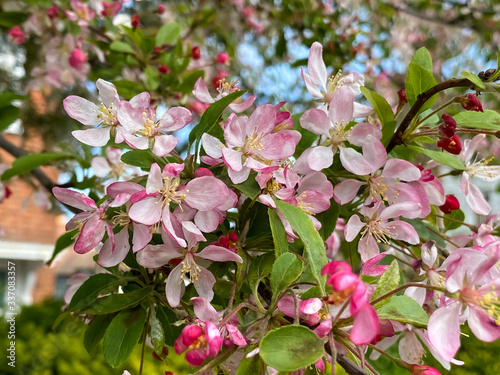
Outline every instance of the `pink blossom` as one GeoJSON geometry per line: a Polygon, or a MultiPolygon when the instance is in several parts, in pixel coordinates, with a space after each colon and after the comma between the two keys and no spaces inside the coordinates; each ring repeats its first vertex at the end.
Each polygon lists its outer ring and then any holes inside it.
{"type": "Polygon", "coordinates": [[[488,163],[494,158],[477,160],[477,156],[474,160],[473,156],[478,146],[485,138],[485,134],[479,134],[471,140],[465,140],[463,150],[459,158],[466,164],[466,168],[460,179],[460,190],[464,193],[467,202],[472,210],[476,213],[482,215],[487,215],[491,210],[490,206],[479,189],[469,181],[471,178],[475,177],[485,181],[496,181],[500,179],[500,166],[488,166],[488,163]]]}
{"type": "Polygon", "coordinates": [[[358,215],[352,215],[346,225],[344,233],[346,241],[352,242],[361,231],[361,238],[358,245],[358,252],[360,253],[362,261],[365,262],[379,253],[379,247],[378,243],[388,243],[391,238],[404,241],[413,244],[418,244],[420,240],[418,235],[414,228],[408,223],[397,219],[400,216],[404,216],[412,212],[420,210],[420,204],[415,202],[398,203],[388,207],[384,207],[380,202],[376,202],[368,206],[363,206],[360,211],[364,218],[364,222],[360,219],[358,215]],[[389,221],[391,218],[396,220],[389,221]]]}
{"type": "Polygon", "coordinates": [[[442,304],[431,316],[428,323],[429,339],[435,349],[445,360],[450,361],[459,349],[460,345],[460,324],[467,320],[470,328],[477,338],[486,342],[492,342],[500,337],[500,320],[499,295],[497,290],[500,286],[500,279],[495,265],[500,258],[498,246],[488,248],[487,254],[478,250],[463,248],[455,250],[441,265],[441,269],[446,269],[446,289],[458,297],[446,299],[442,304]]]}
{"type": "Polygon", "coordinates": [[[200,366],[207,357],[215,357],[221,349],[223,341],[219,331],[215,325],[209,321],[207,321],[198,325],[189,325],[183,328],[182,332],[175,342],[174,346],[175,352],[179,355],[186,351],[185,360],[192,366],[200,366]]]}
{"type": "Polygon", "coordinates": [[[66,10],[65,13],[68,18],[72,21],[76,21],[80,27],[88,27],[88,22],[92,20],[95,16],[95,12],[90,10],[88,6],[84,5],[80,0],[70,0],[70,5],[73,11],[66,10]]]}
{"type": "Polygon", "coordinates": [[[441,206],[445,201],[444,189],[439,179],[433,175],[430,169],[424,169],[421,165],[416,166],[421,172],[421,177],[416,181],[409,182],[409,184],[416,192],[422,209],[419,217],[422,218],[427,217],[431,212],[431,205],[441,206]]]}
{"type": "Polygon", "coordinates": [[[228,169],[228,173],[232,182],[236,184],[244,182],[252,169],[258,171],[266,170],[273,161],[278,161],[292,156],[295,150],[296,140],[288,131],[283,134],[283,131],[273,132],[276,118],[276,108],[271,105],[264,105],[257,108],[248,119],[246,116],[239,117],[234,114],[230,115],[224,126],[224,134],[226,145],[222,144],[217,138],[207,134],[202,135],[202,144],[207,154],[211,157],[216,159],[222,157],[228,169]]]}
{"type": "Polygon", "coordinates": [[[103,2],[102,3],[102,9],[100,13],[103,17],[108,17],[110,18],[115,16],[121,10],[122,6],[121,1],[115,1],[111,3],[103,2]]]}
{"type": "Polygon", "coordinates": [[[382,135],[380,130],[373,125],[361,122],[348,131],[347,126],[353,118],[353,94],[349,88],[341,86],[332,95],[328,114],[320,109],[310,109],[301,116],[300,123],[303,128],[324,137],[324,141],[319,146],[315,146],[305,151],[298,160],[298,164],[306,162],[312,170],[319,171],[332,165],[335,152],[339,149],[341,163],[349,172],[359,175],[369,174],[378,169],[384,164],[387,158],[385,148],[380,141],[382,135]],[[343,143],[347,141],[362,148],[363,154],[348,147],[343,143]]]}
{"type": "Polygon", "coordinates": [[[84,254],[94,249],[102,240],[106,232],[113,243],[114,248],[114,235],[111,227],[107,222],[106,211],[107,205],[104,204],[97,208],[95,201],[81,193],[69,189],[54,187],[52,191],[54,195],[60,202],[84,211],[75,215],[66,225],[66,230],[72,230],[79,227],[79,234],[74,246],[75,252],[80,254],[84,254]]]}
{"type": "Polygon", "coordinates": [[[172,107],[157,121],[156,110],[150,107],[134,107],[132,103],[125,101],[121,101],[118,106],[117,118],[124,129],[124,138],[126,143],[131,147],[137,149],[146,149],[151,148],[154,154],[160,157],[166,156],[174,149],[177,144],[177,140],[174,136],[165,133],[182,129],[191,121],[192,117],[191,112],[185,108],[181,107],[172,107]]]}
{"type": "Polygon", "coordinates": [[[172,236],[166,234],[162,236],[164,245],[148,245],[137,254],[137,260],[140,265],[147,268],[157,268],[162,266],[174,259],[183,259],[170,273],[166,281],[166,296],[170,306],[174,307],[178,306],[185,290],[184,277],[189,273],[189,281],[193,284],[199,295],[209,301],[214,297],[213,286],[216,280],[212,273],[205,268],[197,264],[200,258],[209,260],[222,262],[227,261],[242,262],[241,257],[229,250],[219,246],[209,245],[199,252],[196,252],[198,248],[198,242],[206,241],[205,237],[193,223],[186,221],[179,223],[175,219],[172,223],[178,233],[182,233],[182,241],[186,244],[179,246],[178,241],[172,239],[172,236]]]}
{"type": "MultiPolygon", "coordinates": [[[[305,300],[298,300],[298,314],[299,318],[303,318],[306,323],[311,326],[317,326],[314,330],[317,336],[321,338],[326,337],[331,330],[332,326],[331,321],[332,318],[328,312],[324,311],[323,307],[323,303],[318,297],[305,300]]],[[[278,301],[278,309],[287,316],[291,317],[295,317],[295,299],[291,296],[285,296],[278,301]]]]}
{"type": "Polygon", "coordinates": [[[8,31],[8,35],[10,36],[12,41],[17,44],[23,44],[25,41],[26,40],[24,32],[23,32],[19,26],[14,26],[8,31]]]}
{"type": "Polygon", "coordinates": [[[343,304],[349,299],[349,309],[351,314],[354,318],[353,326],[350,335],[351,341],[356,345],[362,345],[370,343],[376,337],[379,327],[379,319],[374,308],[369,302],[369,298],[365,284],[352,272],[351,267],[348,263],[341,261],[333,261],[324,266],[321,272],[324,275],[328,275],[327,284],[332,286],[333,292],[325,299],[329,303],[338,306],[343,304]]]}
{"type": "Polygon", "coordinates": [[[68,60],[70,65],[74,68],[78,70],[80,70],[82,67],[87,61],[87,57],[85,53],[81,50],[77,48],[75,48],[72,52],[68,60]]]}
{"type": "Polygon", "coordinates": [[[226,203],[229,193],[225,184],[221,181],[214,177],[206,176],[196,178],[190,181],[185,185],[181,185],[180,174],[185,165],[175,163],[167,164],[162,173],[159,166],[155,163],[151,167],[145,189],[141,193],[136,193],[131,201],[133,204],[129,212],[131,220],[147,225],[154,225],[161,220],[164,230],[176,239],[181,246],[186,246],[186,242],[176,234],[172,224],[173,220],[173,215],[170,211],[170,203],[181,205],[185,203],[190,207],[200,211],[210,211],[226,203]]]}
{"type": "MultiPolygon", "coordinates": [[[[221,75],[222,83],[217,85],[219,94],[214,98],[210,94],[206,85],[203,79],[199,78],[196,82],[194,87],[193,94],[201,103],[205,103],[210,104],[215,102],[226,96],[231,93],[237,91],[238,89],[234,83],[226,83],[221,75]]],[[[240,103],[233,103],[229,104],[229,108],[236,113],[244,112],[246,110],[252,105],[256,98],[256,96],[252,95],[242,102],[240,103]]]]}

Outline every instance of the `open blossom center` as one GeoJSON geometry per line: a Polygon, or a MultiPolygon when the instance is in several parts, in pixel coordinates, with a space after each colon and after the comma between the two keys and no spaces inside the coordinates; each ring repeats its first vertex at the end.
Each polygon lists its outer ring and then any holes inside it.
{"type": "Polygon", "coordinates": [[[309,215],[313,215],[313,213],[309,208],[313,207],[313,205],[309,203],[305,202],[304,203],[304,198],[306,198],[306,194],[304,191],[299,197],[297,200],[297,206],[302,209],[305,213],[309,215]]]}
{"type": "Polygon", "coordinates": [[[197,285],[197,281],[199,280],[201,270],[199,266],[195,263],[194,256],[192,251],[188,251],[183,261],[181,262],[182,266],[181,271],[180,282],[182,283],[186,274],[189,274],[189,281],[195,285],[197,285]]]}
{"type": "Polygon", "coordinates": [[[158,133],[158,123],[152,120],[148,117],[146,112],[144,112],[143,115],[143,129],[137,131],[138,134],[149,137],[153,137],[157,135],[158,133]]]}
{"type": "Polygon", "coordinates": [[[186,197],[186,193],[188,193],[190,189],[184,189],[185,193],[184,192],[178,192],[177,190],[180,184],[180,178],[172,178],[168,176],[163,178],[163,184],[164,186],[162,190],[158,188],[158,193],[162,196],[163,206],[168,205],[172,202],[180,205],[186,197]]]}
{"type": "Polygon", "coordinates": [[[346,301],[351,295],[354,291],[356,287],[354,284],[342,290],[334,290],[328,295],[326,303],[332,304],[336,306],[340,305],[346,301]]]}
{"type": "Polygon", "coordinates": [[[265,188],[264,186],[264,191],[265,195],[267,193],[272,195],[281,189],[281,184],[280,184],[273,178],[271,178],[266,184],[265,188]]]}
{"type": "Polygon", "coordinates": [[[494,319],[496,324],[500,326],[500,299],[497,291],[493,284],[490,291],[481,293],[473,288],[464,288],[461,292],[461,298],[463,302],[470,304],[478,305],[482,307],[486,313],[494,319]]]}
{"type": "Polygon", "coordinates": [[[239,81],[233,81],[229,83],[223,79],[220,81],[219,88],[216,90],[219,92],[219,96],[222,97],[226,96],[234,92],[238,91],[238,87],[236,86],[238,82],[239,81]]]}
{"type": "Polygon", "coordinates": [[[382,219],[376,220],[371,220],[367,222],[365,228],[361,234],[363,238],[367,232],[379,243],[384,243],[388,244],[391,237],[390,229],[395,229],[395,227],[386,226],[382,224],[382,219]]]}
{"type": "Polygon", "coordinates": [[[498,172],[491,168],[486,166],[495,158],[493,156],[487,159],[483,158],[479,161],[472,164],[468,165],[465,171],[471,178],[476,175],[481,178],[492,179],[498,176],[498,172]]]}
{"type": "MultiPolygon", "coordinates": [[[[387,184],[388,180],[381,175],[377,177],[371,177],[369,181],[370,191],[371,200],[382,200],[387,202],[389,200],[388,196],[389,197],[397,198],[399,194],[399,190],[395,186],[397,187],[398,183],[394,183],[394,187],[392,184],[387,184]]],[[[390,203],[395,204],[395,200],[390,203]]]]}
{"type": "Polygon", "coordinates": [[[343,124],[343,122],[336,122],[333,128],[329,130],[329,140],[327,141],[327,145],[328,143],[333,147],[333,151],[335,151],[342,143],[348,139],[351,129],[346,130],[346,125],[343,124]]]}
{"type": "Polygon", "coordinates": [[[327,83],[326,92],[323,93],[324,99],[325,104],[329,104],[332,100],[333,94],[338,88],[344,85],[344,83],[345,77],[342,77],[342,70],[340,70],[335,74],[337,75],[329,77],[327,83]]]}
{"type": "Polygon", "coordinates": [[[244,144],[241,151],[245,156],[251,156],[256,152],[263,151],[264,147],[262,143],[262,139],[264,135],[264,133],[257,133],[255,130],[252,134],[246,137],[244,144]]]}
{"type": "Polygon", "coordinates": [[[205,348],[207,344],[207,341],[204,335],[200,335],[188,348],[188,350],[194,350],[202,348],[205,348]]]}
{"type": "Polygon", "coordinates": [[[116,112],[114,108],[113,109],[113,104],[110,104],[108,108],[104,103],[101,102],[101,106],[98,108],[99,112],[97,115],[97,117],[101,122],[110,126],[114,126],[118,125],[118,121],[116,116],[116,112]]]}
{"type": "Polygon", "coordinates": [[[129,216],[127,212],[121,211],[121,212],[113,217],[112,222],[115,225],[126,226],[131,222],[129,216]]]}

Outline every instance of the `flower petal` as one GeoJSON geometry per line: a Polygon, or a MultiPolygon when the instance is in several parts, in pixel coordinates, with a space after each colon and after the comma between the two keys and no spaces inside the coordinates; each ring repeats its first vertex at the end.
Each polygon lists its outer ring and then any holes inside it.
{"type": "Polygon", "coordinates": [[[70,117],[78,121],[84,125],[95,125],[100,123],[101,121],[97,116],[99,112],[98,106],[95,104],[83,98],[76,96],[71,95],[63,100],[63,105],[65,110],[70,117]]]}
{"type": "Polygon", "coordinates": [[[101,147],[105,146],[108,142],[110,138],[110,126],[105,128],[94,128],[83,130],[77,130],[72,132],[72,134],[76,139],[82,143],[95,147],[101,147]]]}

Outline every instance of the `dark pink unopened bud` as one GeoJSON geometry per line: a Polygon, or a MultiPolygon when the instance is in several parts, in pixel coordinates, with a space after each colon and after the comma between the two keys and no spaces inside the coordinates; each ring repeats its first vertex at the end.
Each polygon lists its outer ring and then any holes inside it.
{"type": "Polygon", "coordinates": [[[81,68],[83,64],[87,61],[87,57],[85,53],[81,50],[77,48],[75,48],[72,52],[68,60],[70,65],[77,70],[81,68]]]}
{"type": "Polygon", "coordinates": [[[237,234],[233,232],[228,235],[229,239],[233,242],[238,242],[239,239],[237,234]]]}
{"type": "Polygon", "coordinates": [[[230,59],[230,56],[226,53],[222,52],[217,55],[216,62],[219,64],[228,64],[230,59]]]}
{"type": "Polygon", "coordinates": [[[131,16],[131,24],[134,29],[136,29],[140,24],[140,16],[137,14],[131,16]]]}
{"type": "Polygon", "coordinates": [[[171,69],[167,67],[168,66],[161,64],[158,68],[159,73],[162,74],[167,74],[171,73],[171,69]]]}
{"type": "Polygon", "coordinates": [[[441,206],[439,207],[442,212],[446,214],[450,214],[452,211],[460,209],[460,204],[456,197],[454,195],[450,194],[451,195],[447,195],[445,199],[445,203],[441,206]]]}
{"type": "Polygon", "coordinates": [[[411,374],[414,375],[441,375],[441,373],[436,369],[429,366],[423,365],[417,365],[413,364],[415,365],[411,365],[411,374]]]}
{"type": "Polygon", "coordinates": [[[58,9],[55,5],[49,8],[48,7],[47,13],[49,18],[52,19],[56,18],[58,15],[58,9]]]}
{"type": "Polygon", "coordinates": [[[446,151],[452,154],[456,155],[460,154],[462,148],[460,140],[457,135],[453,135],[452,137],[446,137],[437,142],[437,146],[442,148],[446,151]]]}
{"type": "Polygon", "coordinates": [[[19,26],[14,26],[8,31],[8,35],[10,36],[12,41],[17,44],[23,44],[25,41],[25,37],[24,33],[19,26]]]}
{"type": "Polygon", "coordinates": [[[404,87],[397,92],[400,103],[403,104],[407,103],[407,100],[406,91],[404,87]]]}
{"type": "Polygon", "coordinates": [[[164,4],[160,4],[158,7],[157,11],[159,14],[163,14],[165,11],[165,6],[164,4]]]}
{"type": "Polygon", "coordinates": [[[445,122],[438,126],[439,131],[445,136],[449,138],[454,136],[457,125],[453,117],[447,114],[443,114],[441,119],[445,122]]]}
{"type": "Polygon", "coordinates": [[[219,241],[220,245],[228,249],[229,249],[229,241],[227,236],[221,236],[219,239],[219,241]]]}
{"type": "Polygon", "coordinates": [[[201,51],[199,47],[197,46],[193,47],[192,46],[191,54],[193,59],[196,60],[200,59],[201,55],[201,51]]]}
{"type": "Polygon", "coordinates": [[[460,102],[462,106],[465,110],[473,111],[484,112],[481,103],[474,94],[467,94],[466,97],[462,97],[460,101],[460,102]]]}

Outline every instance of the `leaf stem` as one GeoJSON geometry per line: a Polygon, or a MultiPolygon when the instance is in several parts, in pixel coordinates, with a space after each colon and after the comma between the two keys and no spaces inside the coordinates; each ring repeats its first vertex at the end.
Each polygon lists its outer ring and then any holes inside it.
{"type": "Polygon", "coordinates": [[[441,287],[419,283],[417,282],[411,282],[406,284],[405,284],[393,290],[370,302],[370,304],[374,305],[383,300],[400,291],[401,290],[411,287],[417,287],[439,291],[444,293],[447,291],[441,287]]]}

